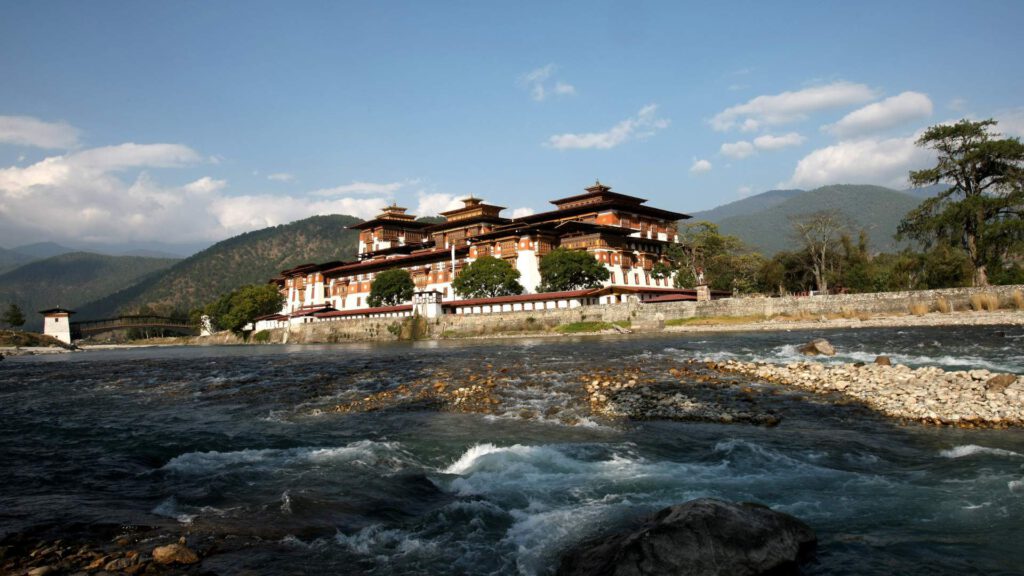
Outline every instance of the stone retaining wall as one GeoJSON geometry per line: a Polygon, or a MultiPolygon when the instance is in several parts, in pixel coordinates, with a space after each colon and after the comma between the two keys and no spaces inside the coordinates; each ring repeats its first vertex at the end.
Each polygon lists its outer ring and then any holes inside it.
{"type": "Polygon", "coordinates": [[[662,329],[666,320],[697,317],[765,317],[807,314],[815,316],[850,313],[883,314],[906,314],[914,304],[924,304],[934,310],[936,301],[943,297],[956,310],[969,310],[971,296],[975,294],[995,294],[1003,307],[1011,306],[1014,291],[1024,292],[1024,286],[1012,285],[983,288],[957,288],[936,290],[781,298],[749,297],[733,298],[703,302],[631,303],[588,306],[567,309],[479,314],[447,314],[438,319],[412,318],[378,318],[315,322],[272,331],[272,341],[300,343],[411,339],[416,338],[454,338],[503,334],[548,332],[558,325],[587,321],[608,322],[628,321],[634,331],[656,331],[662,329]]]}
{"type": "Polygon", "coordinates": [[[1024,285],[1009,285],[983,288],[956,288],[932,290],[796,297],[792,296],[776,298],[756,297],[745,297],[699,302],[674,302],[643,305],[641,316],[647,317],[659,314],[665,319],[726,316],[737,317],[753,316],[766,318],[778,315],[791,315],[808,314],[817,316],[821,315],[851,313],[886,314],[908,313],[914,304],[928,305],[930,311],[935,311],[935,305],[939,298],[944,298],[956,311],[971,310],[971,296],[977,294],[993,294],[999,297],[1001,307],[1011,306],[1014,291],[1024,292],[1024,285]]]}

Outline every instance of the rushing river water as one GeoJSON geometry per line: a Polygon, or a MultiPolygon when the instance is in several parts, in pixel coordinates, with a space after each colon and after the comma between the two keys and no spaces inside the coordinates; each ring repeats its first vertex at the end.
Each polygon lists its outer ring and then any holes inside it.
{"type": "Polygon", "coordinates": [[[631,337],[608,337],[373,345],[158,348],[14,358],[0,362],[0,536],[44,525],[142,525],[217,535],[236,544],[204,559],[203,568],[219,573],[542,574],[552,571],[565,548],[665,506],[704,496],[760,502],[803,519],[817,531],[821,544],[810,574],[1024,574],[1024,430],[962,430],[895,424],[857,407],[831,405],[803,395],[779,393],[777,411],[784,418],[777,427],[661,421],[607,422],[589,418],[584,406],[552,415],[548,408],[579,388],[581,374],[605,366],[635,365],[656,375],[680,360],[703,357],[792,361],[797,345],[819,335],[828,338],[841,353],[829,362],[870,360],[882,352],[901,363],[1024,373],[1024,329],[987,327],[631,337]],[[333,406],[436,373],[499,370],[507,366],[536,377],[501,415],[451,413],[416,407],[352,414],[331,413],[333,406]]]}

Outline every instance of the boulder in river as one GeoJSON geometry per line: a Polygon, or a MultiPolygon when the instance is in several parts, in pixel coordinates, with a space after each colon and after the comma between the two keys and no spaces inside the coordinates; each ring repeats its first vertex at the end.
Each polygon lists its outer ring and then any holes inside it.
{"type": "Polygon", "coordinates": [[[892,364],[891,360],[889,356],[881,355],[878,355],[874,361],[874,364],[878,365],[887,366],[891,366],[892,364]]]}
{"type": "Polygon", "coordinates": [[[986,390],[995,393],[1002,393],[1011,385],[1016,381],[1016,375],[1012,374],[999,374],[988,379],[985,384],[986,390]]]}
{"type": "Polygon", "coordinates": [[[745,576],[768,575],[780,576],[798,573],[798,563],[812,554],[817,542],[814,532],[803,522],[791,516],[754,503],[732,503],[710,498],[704,498],[665,508],[650,518],[638,529],[582,544],[564,556],[557,572],[558,576],[632,576],[669,574],[685,576],[707,576],[716,575],[745,576]]]}
{"type": "Polygon", "coordinates": [[[834,356],[836,352],[833,346],[826,340],[822,338],[817,338],[802,346],[799,350],[803,355],[817,355],[834,356]]]}
{"type": "Polygon", "coordinates": [[[173,543],[165,546],[159,546],[153,549],[152,554],[154,561],[160,564],[193,564],[199,562],[197,554],[185,546],[178,543],[173,543]]]}

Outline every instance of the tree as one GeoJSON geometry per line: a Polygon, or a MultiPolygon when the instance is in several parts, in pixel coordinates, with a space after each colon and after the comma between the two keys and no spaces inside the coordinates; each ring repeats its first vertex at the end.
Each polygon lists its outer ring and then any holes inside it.
{"type": "Polygon", "coordinates": [[[519,283],[520,272],[505,260],[490,256],[484,256],[477,259],[462,270],[452,283],[455,292],[464,298],[482,298],[516,295],[523,293],[523,288],[519,283]]]}
{"type": "Polygon", "coordinates": [[[414,283],[408,271],[401,269],[393,269],[378,273],[372,284],[370,294],[366,302],[372,307],[387,306],[395,306],[411,300],[415,289],[414,283]]]}
{"type": "Polygon", "coordinates": [[[21,309],[17,304],[11,303],[5,311],[2,317],[3,322],[14,328],[19,328],[25,324],[26,319],[21,309]]]}
{"type": "Polygon", "coordinates": [[[927,129],[917,141],[917,145],[935,150],[937,154],[937,163],[934,167],[910,172],[910,181],[915,187],[943,183],[951,187],[926,201],[907,214],[898,227],[898,237],[908,237],[923,242],[927,248],[941,243],[961,247],[967,255],[973,268],[973,286],[988,286],[990,268],[1003,266],[1011,255],[1011,250],[1020,250],[1024,239],[1024,146],[1018,138],[1001,139],[989,129],[997,122],[990,119],[977,122],[962,120],[954,124],[933,126],[927,129]]]}
{"type": "Polygon", "coordinates": [[[568,249],[560,247],[554,249],[542,258],[539,264],[539,268],[541,279],[540,292],[552,292],[574,290],[599,287],[605,281],[609,279],[610,274],[607,268],[586,251],[568,249]]]}
{"type": "Polygon", "coordinates": [[[790,221],[796,239],[809,254],[811,262],[811,268],[818,291],[828,293],[828,275],[832,272],[838,258],[836,252],[840,234],[846,228],[841,213],[835,210],[827,210],[793,217],[790,221]]]}
{"type": "Polygon", "coordinates": [[[214,323],[219,327],[239,334],[247,324],[253,322],[255,318],[280,311],[284,303],[284,298],[274,284],[257,284],[242,287],[228,294],[223,295],[216,301],[206,306],[205,313],[210,316],[214,323]]]}
{"type": "Polygon", "coordinates": [[[679,245],[671,245],[670,250],[670,257],[676,264],[682,276],[677,275],[677,287],[688,287],[692,286],[686,279],[696,279],[702,270],[709,281],[713,281],[714,275],[710,273],[711,264],[713,259],[724,254],[739,254],[743,249],[743,245],[740,239],[734,236],[720,234],[717,224],[705,221],[684,224],[679,231],[679,245]]]}

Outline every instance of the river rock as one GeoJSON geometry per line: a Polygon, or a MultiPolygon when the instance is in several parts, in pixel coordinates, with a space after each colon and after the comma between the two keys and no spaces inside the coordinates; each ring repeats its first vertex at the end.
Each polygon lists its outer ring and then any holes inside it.
{"type": "Polygon", "coordinates": [[[813,340],[802,346],[799,350],[803,355],[817,355],[834,356],[836,352],[833,346],[826,340],[822,338],[818,338],[813,340]]]}
{"type": "Polygon", "coordinates": [[[199,559],[195,552],[185,546],[177,543],[173,543],[165,546],[159,546],[153,549],[152,554],[154,561],[160,564],[171,564],[175,563],[182,564],[190,564],[197,563],[199,559]]]}
{"type": "Polygon", "coordinates": [[[632,576],[669,574],[683,576],[751,576],[772,574],[778,576],[798,573],[798,562],[811,554],[816,546],[816,536],[808,526],[796,518],[753,503],[731,503],[715,499],[705,498],[665,508],[647,520],[641,528],[583,544],[564,556],[557,572],[558,576],[632,576]]]}
{"type": "Polygon", "coordinates": [[[892,366],[891,360],[889,356],[880,355],[874,360],[874,364],[878,365],[887,366],[892,366]]]}
{"type": "Polygon", "coordinates": [[[999,374],[988,379],[985,384],[985,387],[987,391],[995,393],[1002,393],[1011,385],[1016,381],[1016,376],[1013,374],[999,374]]]}

